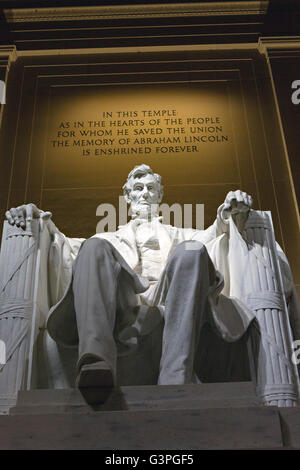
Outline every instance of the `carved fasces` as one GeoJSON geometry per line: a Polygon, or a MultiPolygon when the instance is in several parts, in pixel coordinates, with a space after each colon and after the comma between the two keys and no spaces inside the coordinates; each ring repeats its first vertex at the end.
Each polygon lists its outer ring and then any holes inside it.
{"type": "Polygon", "coordinates": [[[39,243],[39,220],[33,220],[27,223],[24,229],[15,225],[10,225],[7,221],[4,224],[0,260],[0,339],[5,345],[6,354],[5,363],[0,364],[0,409],[1,407],[1,396],[4,400],[15,395],[20,389],[25,387],[26,377],[30,360],[29,353],[30,334],[32,327],[32,319],[36,302],[35,295],[37,258],[39,243]]]}
{"type": "Polygon", "coordinates": [[[251,285],[246,304],[256,313],[256,320],[250,329],[249,342],[249,351],[253,381],[256,383],[256,391],[266,405],[273,406],[294,406],[298,399],[298,375],[295,367],[291,360],[292,350],[292,337],[282,282],[270,212],[251,211],[244,234],[245,239],[247,240],[250,257],[250,271],[251,285]]]}

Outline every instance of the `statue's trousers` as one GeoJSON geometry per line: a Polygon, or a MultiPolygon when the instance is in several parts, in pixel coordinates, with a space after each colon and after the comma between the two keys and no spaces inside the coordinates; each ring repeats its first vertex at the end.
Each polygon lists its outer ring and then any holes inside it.
{"type": "MultiPolygon", "coordinates": [[[[73,266],[73,293],[79,341],[79,354],[78,367],[87,362],[102,359],[109,364],[115,376],[118,350],[118,334],[135,321],[134,313],[137,302],[137,294],[144,290],[139,277],[127,264],[118,251],[106,240],[93,238],[84,242],[73,266]]],[[[172,253],[167,264],[158,281],[156,291],[156,302],[163,307],[162,320],[164,324],[162,342],[162,351],[158,384],[178,384],[189,383],[193,381],[194,360],[202,326],[207,316],[208,304],[207,299],[210,288],[215,283],[216,271],[204,245],[196,241],[180,243],[172,253]]]]}

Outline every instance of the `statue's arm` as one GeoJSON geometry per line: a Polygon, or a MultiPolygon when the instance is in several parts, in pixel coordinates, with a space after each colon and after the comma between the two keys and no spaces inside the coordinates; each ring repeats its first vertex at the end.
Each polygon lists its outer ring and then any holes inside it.
{"type": "Polygon", "coordinates": [[[62,296],[71,278],[72,272],[72,264],[77,255],[81,245],[85,239],[81,238],[70,238],[66,236],[59,230],[51,219],[52,213],[48,211],[44,211],[40,209],[34,204],[30,204],[22,205],[16,208],[12,208],[6,212],[6,218],[9,224],[25,229],[27,223],[29,223],[34,219],[41,219],[47,226],[50,236],[51,241],[49,249],[48,260],[48,274],[50,301],[51,305],[55,304],[62,296]]]}
{"type": "Polygon", "coordinates": [[[14,225],[21,228],[26,229],[26,222],[30,222],[35,218],[41,218],[46,221],[50,219],[52,215],[50,211],[45,212],[40,209],[38,209],[36,205],[32,203],[21,205],[15,208],[14,207],[9,210],[5,213],[6,218],[10,225],[14,225]]]}
{"type": "Polygon", "coordinates": [[[53,305],[57,303],[63,296],[70,282],[72,275],[72,266],[75,259],[76,258],[82,243],[85,239],[81,238],[69,238],[59,231],[52,220],[48,220],[47,226],[51,235],[51,243],[49,249],[48,260],[48,264],[50,304],[53,305]]]}
{"type": "Polygon", "coordinates": [[[29,203],[11,209],[6,212],[5,216],[10,225],[14,225],[21,228],[26,229],[26,223],[30,223],[34,219],[40,219],[47,224],[48,229],[52,237],[52,241],[56,241],[59,239],[69,245],[70,250],[72,257],[76,257],[78,251],[83,240],[85,239],[79,238],[70,238],[64,235],[56,226],[51,219],[52,215],[51,211],[44,211],[40,209],[33,203],[29,203]]]}
{"type": "Polygon", "coordinates": [[[191,239],[198,240],[204,243],[208,243],[224,233],[229,233],[229,220],[231,215],[240,232],[242,232],[248,217],[253,201],[251,196],[240,190],[236,191],[230,191],[227,195],[223,204],[220,205],[217,211],[217,216],[213,224],[205,230],[200,230],[186,229],[186,239],[191,239]]]}

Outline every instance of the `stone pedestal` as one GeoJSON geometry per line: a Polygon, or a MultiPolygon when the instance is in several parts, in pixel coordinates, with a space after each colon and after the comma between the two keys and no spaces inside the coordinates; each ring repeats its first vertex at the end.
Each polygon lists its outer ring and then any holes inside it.
{"type": "Polygon", "coordinates": [[[240,383],[222,383],[176,386],[160,386],[122,387],[113,391],[105,405],[93,408],[86,404],[80,392],[75,389],[63,390],[35,390],[19,392],[16,408],[11,409],[9,415],[0,417],[1,438],[0,449],[92,449],[115,450],[167,449],[171,450],[218,449],[285,449],[292,446],[300,449],[300,443],[296,433],[300,425],[300,409],[296,407],[283,409],[262,406],[254,392],[253,384],[249,382],[240,383]]]}

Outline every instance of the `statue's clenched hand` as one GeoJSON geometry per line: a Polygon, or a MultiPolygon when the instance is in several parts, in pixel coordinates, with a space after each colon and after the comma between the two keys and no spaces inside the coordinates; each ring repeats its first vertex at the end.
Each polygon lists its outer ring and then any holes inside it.
{"type": "Polygon", "coordinates": [[[11,225],[16,225],[17,227],[26,228],[26,222],[30,222],[35,218],[40,218],[47,219],[51,217],[51,212],[44,212],[38,209],[35,204],[29,203],[31,204],[21,205],[16,208],[12,208],[6,212],[6,218],[11,225]]]}
{"type": "Polygon", "coordinates": [[[236,191],[230,191],[227,195],[225,199],[225,203],[224,210],[225,210],[232,213],[230,214],[235,214],[241,212],[248,212],[252,206],[253,202],[252,197],[245,192],[241,191],[242,190],[238,190],[236,191]]]}
{"type": "Polygon", "coordinates": [[[223,210],[223,220],[227,220],[231,215],[238,228],[241,233],[248,218],[248,215],[253,203],[252,197],[245,192],[238,190],[236,191],[230,191],[227,195],[225,199],[223,210]]]}

